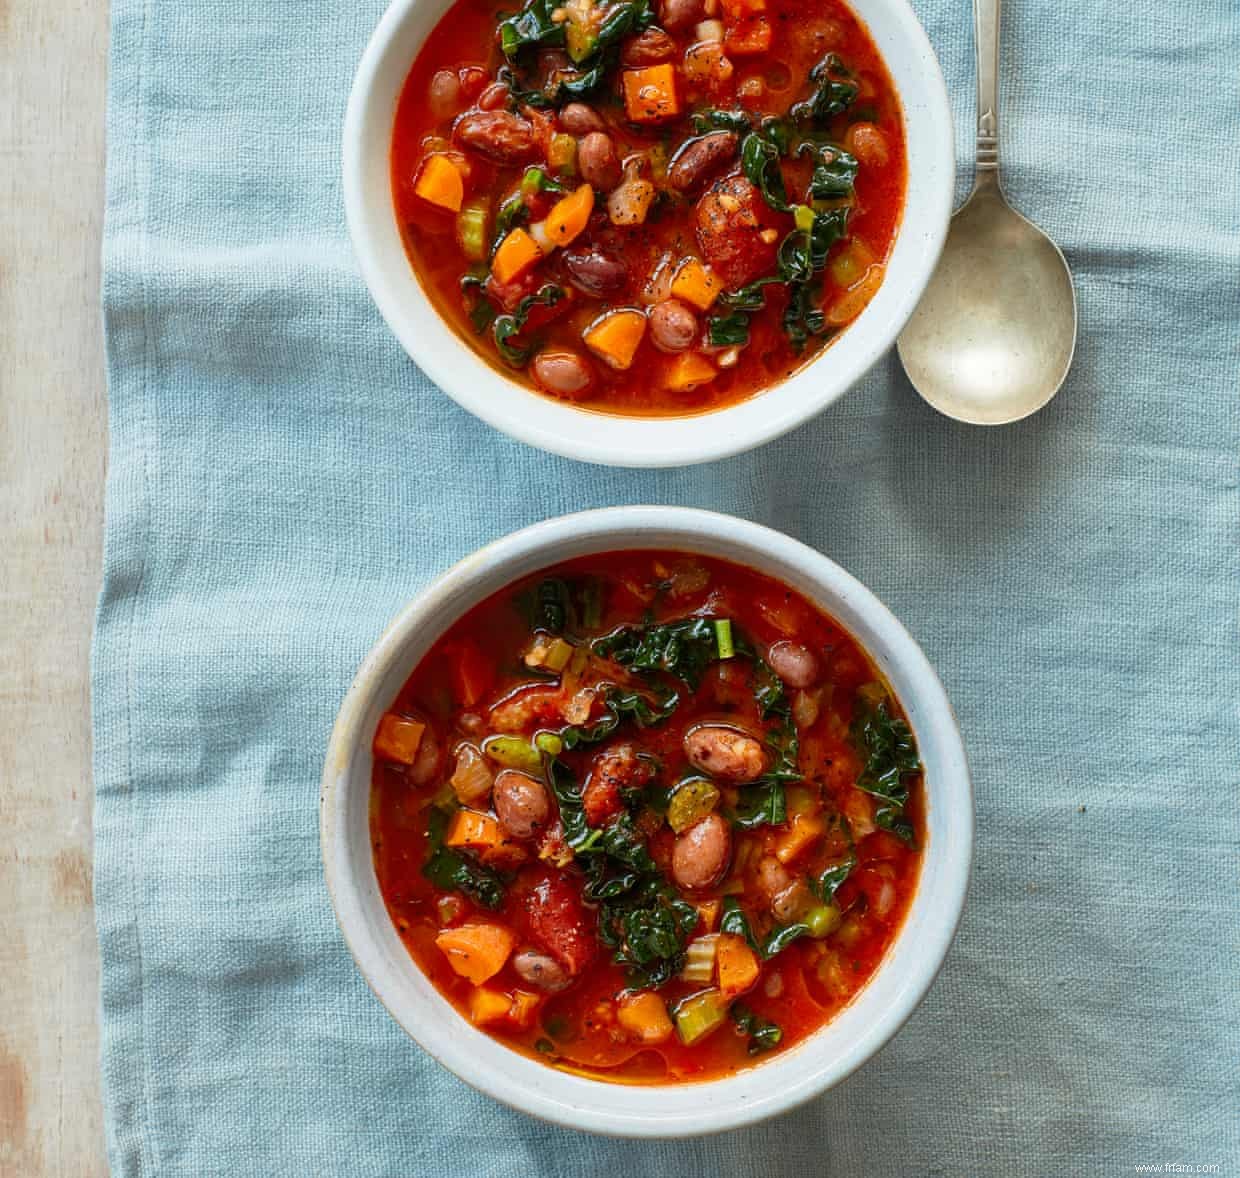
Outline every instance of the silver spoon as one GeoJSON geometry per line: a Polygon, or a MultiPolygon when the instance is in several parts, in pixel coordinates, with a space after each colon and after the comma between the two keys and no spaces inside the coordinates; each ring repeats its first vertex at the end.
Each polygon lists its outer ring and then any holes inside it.
{"type": "Polygon", "coordinates": [[[997,100],[1000,0],[974,0],[978,93],[977,155],[973,192],[953,217],[941,259],[917,309],[898,339],[898,351],[908,377],[924,399],[946,416],[976,424],[1002,424],[1022,419],[1044,406],[1058,391],[1070,367],[1076,339],[1076,306],[1071,274],[1062,253],[1047,235],[1008,205],[999,180],[997,100]]]}

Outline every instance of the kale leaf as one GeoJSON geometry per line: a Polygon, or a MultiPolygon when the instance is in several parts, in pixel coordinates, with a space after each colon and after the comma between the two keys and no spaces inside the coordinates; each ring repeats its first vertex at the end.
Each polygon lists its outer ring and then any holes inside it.
{"type": "Polygon", "coordinates": [[[707,321],[707,333],[709,342],[713,347],[748,345],[750,333],[749,329],[750,321],[749,315],[741,310],[726,316],[710,316],[707,321]]]}
{"type": "Polygon", "coordinates": [[[752,128],[751,118],[744,111],[712,109],[696,112],[692,115],[692,123],[696,134],[702,134],[715,130],[730,130],[742,134],[749,132],[752,128]]]}
{"type": "Polygon", "coordinates": [[[718,644],[714,619],[698,617],[674,622],[624,626],[594,641],[592,646],[595,653],[610,659],[631,670],[648,673],[661,671],[680,679],[695,690],[707,667],[718,658],[718,644]]]}
{"type": "Polygon", "coordinates": [[[443,841],[449,816],[446,811],[438,807],[432,807],[429,814],[427,834],[430,854],[422,870],[425,877],[438,888],[444,891],[460,890],[485,908],[494,910],[501,906],[504,896],[504,882],[497,872],[444,846],[443,841]]]}
{"type": "Polygon", "coordinates": [[[830,903],[838,890],[851,873],[857,862],[855,851],[851,850],[844,859],[810,878],[809,882],[811,890],[823,903],[830,903]]]}
{"type": "Polygon", "coordinates": [[[740,790],[737,803],[729,816],[733,824],[743,829],[751,829],[764,825],[778,825],[786,821],[785,783],[802,779],[799,767],[799,739],[783,683],[765,662],[758,658],[746,642],[743,652],[754,658],[755,694],[763,720],[775,718],[778,723],[765,739],[771,758],[770,767],[760,778],[740,790]]]}
{"type": "Polygon", "coordinates": [[[472,296],[466,300],[468,305],[472,298],[472,305],[468,312],[471,323],[476,333],[481,334],[489,328],[494,320],[496,313],[494,305],[485,293],[486,268],[479,268],[481,272],[475,269],[461,277],[460,286],[463,296],[472,296]]]}
{"type": "Polygon", "coordinates": [[[830,53],[820,60],[810,72],[809,81],[815,85],[814,93],[807,99],[794,105],[789,112],[795,122],[802,125],[819,124],[848,109],[857,96],[858,88],[854,77],[836,53],[830,53]]]}
{"type": "Polygon", "coordinates": [[[914,836],[913,829],[904,812],[909,792],[908,779],[920,772],[921,766],[914,737],[907,723],[891,714],[888,698],[881,688],[876,691],[868,685],[858,690],[851,733],[855,745],[864,759],[864,765],[856,783],[857,787],[881,800],[874,819],[879,827],[891,831],[911,846],[914,836]]]}
{"type": "Polygon", "coordinates": [[[809,926],[802,922],[774,926],[763,941],[756,937],[743,910],[734,896],[724,898],[720,926],[720,931],[743,937],[750,946],[764,961],[773,957],[793,941],[810,932],[809,926]]]}
{"type": "Polygon", "coordinates": [[[524,367],[532,353],[532,348],[511,342],[524,328],[532,309],[537,305],[552,306],[565,297],[564,289],[552,283],[546,283],[537,292],[523,298],[513,313],[498,315],[492,326],[493,337],[497,349],[504,360],[513,367],[524,367]]]}
{"type": "MultiPolygon", "coordinates": [[[[642,32],[654,23],[656,14],[651,0],[629,0],[611,7],[594,37],[570,54],[579,72],[560,76],[543,91],[525,89],[511,67],[505,78],[516,101],[546,107],[589,96],[598,89],[615,63],[620,42],[629,35],[642,32]]],[[[500,23],[500,47],[510,66],[515,67],[528,49],[565,47],[567,39],[567,22],[555,22],[551,16],[560,5],[552,0],[528,0],[523,10],[500,23]]]]}
{"type": "Polygon", "coordinates": [[[741,143],[740,154],[742,169],[746,178],[760,190],[767,204],[777,211],[786,212],[790,210],[784,179],[780,166],[781,149],[776,139],[764,130],[756,130],[747,134],[741,143]]]}
{"type": "Polygon", "coordinates": [[[809,197],[818,200],[828,200],[853,197],[855,189],[855,181],[859,166],[857,159],[850,153],[832,144],[819,142],[811,138],[802,140],[794,150],[795,155],[815,155],[817,159],[808,188],[809,197]]]}
{"type": "Polygon", "coordinates": [[[750,1037],[748,1052],[751,1056],[777,1047],[782,1039],[782,1030],[778,1025],[762,1018],[746,1005],[740,1002],[735,1002],[730,1009],[730,1015],[738,1030],[750,1037]]]}
{"type": "Polygon", "coordinates": [[[600,742],[615,732],[625,718],[631,719],[638,727],[647,728],[656,725],[669,717],[680,703],[680,693],[654,690],[649,696],[642,693],[613,686],[609,688],[604,698],[604,715],[593,724],[572,726],[559,732],[565,747],[570,749],[600,742]]]}
{"type": "Polygon", "coordinates": [[[562,47],[565,43],[565,24],[552,20],[552,14],[559,5],[553,0],[528,0],[524,9],[499,23],[500,47],[507,61],[513,62],[525,49],[539,47],[545,48],[562,47]]]}

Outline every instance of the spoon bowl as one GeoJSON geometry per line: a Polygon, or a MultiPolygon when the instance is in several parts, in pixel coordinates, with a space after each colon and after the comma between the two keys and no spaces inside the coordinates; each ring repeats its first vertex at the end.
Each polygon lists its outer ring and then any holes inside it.
{"type": "Polygon", "coordinates": [[[1009,206],[996,182],[979,186],[952,219],[941,260],[920,303],[898,340],[898,351],[907,375],[924,399],[948,417],[975,424],[1003,424],[1019,420],[1041,409],[1058,391],[1071,365],[1076,339],[1076,306],[1071,274],[1061,251],[1040,229],[1009,206]]]}
{"type": "Polygon", "coordinates": [[[925,400],[948,417],[974,424],[996,425],[1021,420],[1046,405],[1062,385],[1074,356],[1077,322],[1075,297],[1070,270],[1061,251],[1043,231],[1007,203],[999,178],[997,95],[999,54],[1000,0],[974,0],[978,95],[976,176],[973,193],[952,219],[942,255],[922,299],[899,338],[898,351],[908,377],[925,400]]]}

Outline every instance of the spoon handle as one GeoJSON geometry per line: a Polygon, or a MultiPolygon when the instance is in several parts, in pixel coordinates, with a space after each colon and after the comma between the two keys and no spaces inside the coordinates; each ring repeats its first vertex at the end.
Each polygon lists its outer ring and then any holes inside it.
{"type": "Polygon", "coordinates": [[[976,170],[978,176],[997,176],[999,164],[998,153],[998,87],[1000,0],[974,0],[975,40],[978,100],[976,170]]]}

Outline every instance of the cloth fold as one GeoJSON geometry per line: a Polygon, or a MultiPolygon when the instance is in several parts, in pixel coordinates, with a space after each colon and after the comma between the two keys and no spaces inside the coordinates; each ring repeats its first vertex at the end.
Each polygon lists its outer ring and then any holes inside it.
{"type": "MultiPolygon", "coordinates": [[[[358,276],[344,230],[337,147],[350,76],[382,5],[113,0],[104,296],[111,424],[105,567],[95,646],[96,876],[108,1145],[115,1175],[577,1175],[604,1171],[672,1178],[738,1173],[790,1176],[1106,1173],[1171,1161],[1240,1171],[1237,867],[1240,374],[1240,81],[1233,62],[1240,12],[1230,0],[1114,10],[1101,0],[1008,5],[1003,62],[1003,165],[1011,198],[1063,244],[1078,280],[1081,326],[1076,366],[1060,397],[1033,419],[1005,429],[968,429],[922,405],[889,354],[857,389],[810,425],[758,452],[705,468],[651,473],[590,468],[513,444],[465,414],[420,375],[384,327],[358,276]],[[788,1117],[741,1133],[681,1142],[624,1144],[543,1126],[479,1097],[410,1043],[366,990],[338,934],[320,875],[316,790],[327,734],[352,672],[389,617],[440,569],[500,533],[569,509],[641,501],[704,505],[766,522],[817,546],[872,586],[922,642],[956,703],[975,773],[979,833],[971,901],[954,950],[926,1002],[884,1053],[837,1090],[788,1117]]],[[[917,0],[950,82],[963,158],[971,154],[972,51],[967,9],[948,0],[917,0]]]]}

